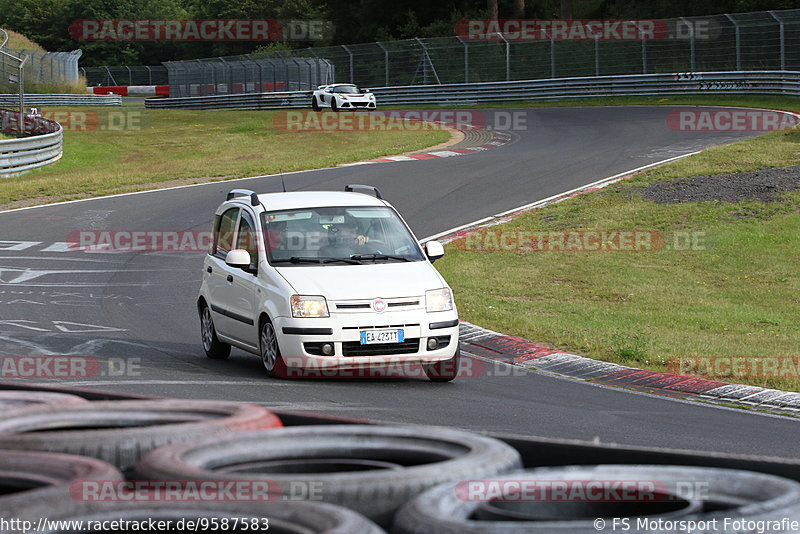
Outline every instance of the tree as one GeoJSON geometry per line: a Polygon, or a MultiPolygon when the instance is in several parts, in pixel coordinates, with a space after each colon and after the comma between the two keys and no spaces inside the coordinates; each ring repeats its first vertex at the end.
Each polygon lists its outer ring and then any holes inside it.
{"type": "Polygon", "coordinates": [[[493,19],[499,19],[498,12],[498,0],[487,0],[488,18],[493,19]]]}

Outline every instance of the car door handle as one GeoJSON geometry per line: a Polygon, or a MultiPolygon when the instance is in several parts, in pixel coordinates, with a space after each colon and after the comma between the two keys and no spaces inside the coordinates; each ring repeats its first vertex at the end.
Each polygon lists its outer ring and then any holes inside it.
{"type": "Polygon", "coordinates": [[[211,266],[208,266],[206,270],[208,274],[213,272],[213,270],[211,266]]]}
{"type": "Polygon", "coordinates": [[[233,277],[232,275],[228,275],[226,278],[227,281],[232,283],[233,281],[233,277]]]}

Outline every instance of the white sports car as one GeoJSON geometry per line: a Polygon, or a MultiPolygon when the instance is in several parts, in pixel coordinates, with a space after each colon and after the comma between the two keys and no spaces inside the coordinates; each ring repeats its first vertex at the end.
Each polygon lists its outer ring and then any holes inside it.
{"type": "Polygon", "coordinates": [[[367,91],[363,91],[353,84],[332,84],[330,85],[320,86],[314,92],[312,98],[312,107],[314,111],[319,111],[324,108],[329,108],[333,111],[344,109],[350,110],[359,109],[376,110],[376,100],[374,94],[367,91]]]}

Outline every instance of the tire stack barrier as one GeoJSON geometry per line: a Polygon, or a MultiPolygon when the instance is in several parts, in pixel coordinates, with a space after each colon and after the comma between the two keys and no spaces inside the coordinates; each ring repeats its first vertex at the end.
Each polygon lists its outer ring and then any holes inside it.
{"type": "MultiPolygon", "coordinates": [[[[251,403],[146,398],[98,391],[0,382],[0,517],[32,522],[125,520],[132,521],[206,521],[207,527],[227,520],[228,532],[263,530],[257,523],[267,517],[271,532],[349,534],[597,532],[596,518],[633,517],[630,532],[639,532],[636,517],[654,521],[683,521],[741,520],[746,525],[736,532],[757,532],[761,521],[800,520],[800,482],[768,473],[781,471],[800,480],[800,461],[612,447],[539,438],[506,437],[502,439],[449,428],[418,426],[387,426],[303,413],[275,413],[251,403]],[[587,485],[634,480],[653,484],[649,497],[617,502],[610,500],[519,498],[524,484],[550,487],[557,482],[587,485]],[[265,499],[171,500],[153,495],[153,486],[172,484],[187,487],[204,483],[258,483],[269,490],[265,499]],[[144,484],[144,499],[87,499],[77,489],[90,484],[144,484]],[[629,463],[667,464],[683,459],[706,466],[650,465],[542,466],[560,463],[609,463],[620,458],[629,463]],[[470,483],[500,483],[516,490],[472,496],[470,483]],[[720,468],[737,462],[760,472],[720,468]]],[[[649,532],[671,532],[659,522],[644,529],[649,532]]],[[[22,530],[0,524],[0,534],[18,533],[22,530]]],[[[36,532],[68,532],[51,526],[36,532]]]]}

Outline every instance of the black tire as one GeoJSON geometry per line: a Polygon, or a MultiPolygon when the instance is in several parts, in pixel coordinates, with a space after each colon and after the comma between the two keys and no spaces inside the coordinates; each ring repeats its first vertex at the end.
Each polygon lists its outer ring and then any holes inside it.
{"type": "Polygon", "coordinates": [[[261,321],[259,329],[259,352],[267,375],[273,378],[286,377],[287,375],[285,362],[282,357],[277,339],[277,334],[274,327],[269,319],[265,317],[261,321]]]}
{"type": "Polygon", "coordinates": [[[444,481],[493,476],[519,469],[521,461],[518,451],[501,441],[467,432],[436,427],[383,427],[367,425],[322,425],[303,427],[293,427],[239,435],[198,444],[180,444],[155,450],[142,459],[136,469],[137,476],[152,480],[266,480],[278,484],[285,498],[293,498],[292,487],[315,487],[315,494],[321,501],[348,507],[363,514],[382,525],[388,525],[396,509],[422,491],[444,481]]]}
{"type": "Polygon", "coordinates": [[[333,96],[330,103],[331,111],[336,112],[338,111],[338,107],[336,102],[336,98],[334,97],[333,96]]]}
{"type": "Polygon", "coordinates": [[[222,342],[218,339],[209,307],[203,302],[200,307],[201,333],[203,343],[203,347],[207,357],[216,360],[223,360],[229,357],[231,350],[231,345],[222,342]]]}
{"type": "Polygon", "coordinates": [[[321,110],[321,108],[316,97],[314,96],[312,96],[312,110],[316,112],[322,111],[321,110]]]}
{"type": "Polygon", "coordinates": [[[48,406],[20,408],[0,416],[0,448],[61,452],[88,456],[109,462],[124,471],[132,468],[143,455],[155,448],[177,442],[197,440],[211,436],[225,436],[232,432],[280,427],[282,422],[272,412],[253,404],[219,401],[173,400],[164,399],[144,401],[97,401],[80,405],[57,407],[48,406]]]}
{"type": "MultiPolygon", "coordinates": [[[[268,532],[274,534],[302,534],[306,533],[337,534],[386,534],[377,525],[355,512],[341,507],[315,502],[235,502],[204,501],[200,502],[66,502],[62,500],[46,499],[14,510],[14,517],[30,521],[36,525],[41,517],[47,517],[49,523],[75,521],[123,520],[140,522],[146,525],[151,521],[171,521],[172,528],[162,530],[176,532],[202,531],[239,533],[268,532]],[[208,520],[209,528],[192,529],[186,527],[186,521],[208,520]],[[216,519],[218,528],[212,528],[211,519],[216,519]],[[176,529],[182,519],[184,528],[176,529]]],[[[75,530],[44,530],[37,532],[51,534],[71,533],[75,530]]]]}
{"type": "Polygon", "coordinates": [[[63,393],[36,391],[18,391],[0,390],[0,410],[6,413],[11,409],[20,407],[35,406],[44,404],[62,406],[66,405],[85,404],[90,402],[80,396],[63,393]]]}
{"type": "Polygon", "coordinates": [[[77,481],[97,480],[118,481],[124,480],[122,473],[112,465],[96,459],[57,453],[14,450],[3,450],[0,454],[0,511],[16,510],[37,501],[48,499],[57,499],[73,504],[69,492],[71,483],[77,481]]]}
{"type": "MultiPolygon", "coordinates": [[[[392,530],[393,534],[475,534],[489,532],[501,534],[513,534],[556,532],[588,534],[603,530],[594,521],[605,517],[605,529],[611,531],[611,517],[642,517],[701,521],[718,520],[716,531],[721,531],[724,517],[758,521],[800,516],[800,483],[773,475],[730,469],[677,466],[603,465],[533,469],[493,478],[491,482],[524,481],[529,484],[542,481],[545,488],[555,481],[575,481],[583,485],[590,481],[638,481],[656,488],[648,494],[660,496],[648,503],[646,495],[638,500],[617,498],[610,500],[555,502],[533,490],[531,500],[494,500],[487,502],[470,499],[463,483],[448,482],[423,493],[408,503],[397,513],[392,530]]],[[[628,533],[649,532],[663,532],[658,529],[640,530],[635,519],[631,519],[628,533]]],[[[736,532],[752,532],[746,529],[736,532]]],[[[473,495],[481,495],[473,490],[473,495]]]]}
{"type": "Polygon", "coordinates": [[[427,376],[432,382],[449,382],[456,378],[459,371],[460,359],[460,344],[453,357],[430,365],[425,365],[424,369],[427,376]]]}

